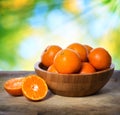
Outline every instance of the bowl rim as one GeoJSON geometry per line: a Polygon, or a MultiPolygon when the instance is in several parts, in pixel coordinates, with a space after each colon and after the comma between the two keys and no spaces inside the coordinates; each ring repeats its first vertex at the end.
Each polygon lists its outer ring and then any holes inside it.
{"type": "Polygon", "coordinates": [[[57,74],[56,75],[60,74],[59,75],[67,76],[65,75],[79,76],[77,75],[86,76],[94,75],[107,72],[108,71],[113,70],[114,72],[115,65],[113,63],[109,66],[111,67],[104,70],[98,71],[97,72],[84,74],[84,73],[79,74],[75,73],[69,74],[65,74],[59,73],[49,72],[39,67],[39,65],[42,63],[38,61],[34,64],[34,68],[36,71],[36,69],[45,73],[49,73],[49,74],[53,75],[57,74]]]}

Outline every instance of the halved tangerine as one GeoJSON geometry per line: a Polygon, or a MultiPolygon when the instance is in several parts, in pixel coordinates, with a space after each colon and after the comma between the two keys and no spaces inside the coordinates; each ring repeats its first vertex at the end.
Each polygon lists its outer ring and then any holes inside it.
{"type": "Polygon", "coordinates": [[[31,100],[35,101],[42,100],[47,95],[48,89],[46,82],[40,77],[36,75],[30,75],[26,77],[22,86],[22,90],[25,97],[31,100]]]}
{"type": "Polygon", "coordinates": [[[22,84],[24,80],[24,77],[19,77],[17,78],[12,78],[8,80],[4,83],[4,89],[10,94],[14,96],[18,96],[23,95],[22,90],[22,84]]]}

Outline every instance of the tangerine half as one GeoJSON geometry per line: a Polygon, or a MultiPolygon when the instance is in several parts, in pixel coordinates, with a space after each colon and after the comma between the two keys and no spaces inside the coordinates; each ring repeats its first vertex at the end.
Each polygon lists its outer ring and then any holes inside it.
{"type": "Polygon", "coordinates": [[[20,77],[16,78],[12,78],[8,80],[4,83],[4,88],[10,95],[17,96],[23,95],[22,90],[22,85],[25,78],[23,77],[20,77]]]}
{"type": "Polygon", "coordinates": [[[30,100],[36,101],[41,100],[47,95],[48,89],[46,82],[40,77],[36,75],[28,75],[25,79],[22,85],[22,89],[24,96],[30,100]]]}

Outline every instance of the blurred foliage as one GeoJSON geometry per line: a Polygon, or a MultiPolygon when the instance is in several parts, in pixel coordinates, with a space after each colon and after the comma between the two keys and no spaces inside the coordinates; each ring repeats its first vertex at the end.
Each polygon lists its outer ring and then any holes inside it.
{"type": "Polygon", "coordinates": [[[0,63],[1,67],[0,68],[5,69],[7,67],[9,69],[10,69],[15,66],[15,65],[19,59],[19,55],[17,49],[18,51],[18,45],[22,39],[22,36],[19,36],[22,34],[18,34],[27,24],[25,22],[26,18],[29,18],[32,13],[32,9],[35,7],[33,7],[35,4],[36,3],[32,2],[29,4],[26,3],[29,1],[25,0],[21,0],[21,2],[18,0],[1,0],[0,3],[0,21],[0,63]],[[32,6],[32,7],[28,7],[28,5],[32,6]]]}
{"type": "MultiPolygon", "coordinates": [[[[21,63],[21,60],[23,60],[22,56],[21,58],[19,51],[18,53],[20,43],[26,39],[26,37],[28,37],[32,31],[36,31],[31,26],[29,21],[30,19],[33,21],[36,14],[39,15],[39,18],[43,18],[43,27],[46,28],[47,33],[50,30],[48,22],[49,14],[53,11],[60,10],[64,17],[64,15],[69,18],[64,21],[63,25],[66,23],[76,21],[76,24],[78,24],[78,26],[82,26],[83,30],[85,27],[87,33],[91,38],[95,37],[89,32],[92,30],[92,26],[93,22],[91,21],[96,21],[101,15],[102,14],[98,14],[88,15],[91,14],[99,7],[103,7],[102,6],[108,7],[109,12],[117,15],[120,16],[120,1],[118,0],[104,0],[100,1],[92,0],[93,1],[85,0],[84,2],[84,6],[83,8],[82,1],[76,0],[24,0],[0,0],[0,69],[3,70],[15,70],[16,65],[21,63]]],[[[119,53],[120,39],[119,40],[120,34],[120,27],[118,26],[109,31],[107,35],[105,33],[101,38],[97,38],[91,39],[98,45],[100,44],[106,46],[106,48],[110,50],[112,54],[116,64],[118,65],[118,64],[120,58],[119,53]],[[106,42],[101,42],[104,40],[106,42]]],[[[59,17],[56,17],[56,22],[59,21],[59,17]]],[[[117,69],[119,68],[117,65],[117,69]]],[[[54,26],[54,21],[53,24],[54,26]]]]}
{"type": "Polygon", "coordinates": [[[108,50],[112,57],[112,63],[116,64],[115,65],[115,69],[120,69],[120,65],[119,67],[120,63],[120,55],[119,54],[120,50],[119,52],[120,40],[120,28],[115,28],[117,29],[111,30],[106,34],[102,36],[104,37],[101,37],[100,41],[99,39],[99,45],[103,46],[104,44],[104,48],[106,48],[108,50]]]}
{"type": "Polygon", "coordinates": [[[120,1],[118,0],[102,0],[103,4],[107,5],[108,6],[110,11],[114,13],[118,13],[120,16],[120,1]]]}
{"type": "MultiPolygon", "coordinates": [[[[28,28],[29,24],[27,20],[28,19],[32,16],[34,15],[34,10],[37,4],[42,4],[43,7],[46,6],[48,7],[46,14],[50,11],[56,7],[60,7],[61,3],[55,0],[29,0],[0,0],[0,68],[4,70],[5,69],[14,69],[14,66],[20,61],[20,57],[18,52],[18,48],[20,43],[25,37],[27,32],[24,32],[27,30],[28,32],[29,26],[28,28]]],[[[41,11],[40,11],[38,12],[43,12],[41,11]]],[[[41,8],[40,10],[42,10],[41,8]]]]}

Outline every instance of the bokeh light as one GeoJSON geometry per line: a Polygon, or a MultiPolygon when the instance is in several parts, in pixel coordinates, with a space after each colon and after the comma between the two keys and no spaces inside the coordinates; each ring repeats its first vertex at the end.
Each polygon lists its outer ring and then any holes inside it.
{"type": "Polygon", "coordinates": [[[69,44],[74,42],[78,42],[84,44],[88,44],[95,48],[96,47],[103,47],[107,49],[110,53],[112,55],[113,61],[115,65],[115,69],[120,69],[119,64],[120,66],[120,57],[119,53],[120,39],[120,8],[120,4],[119,0],[113,1],[115,0],[109,0],[111,1],[105,0],[100,1],[90,0],[92,1],[86,0],[43,0],[14,0],[1,0],[0,5],[1,9],[0,10],[0,70],[34,70],[34,65],[36,61],[40,61],[40,57],[44,49],[49,45],[55,44],[60,46],[64,48],[69,44]]]}

